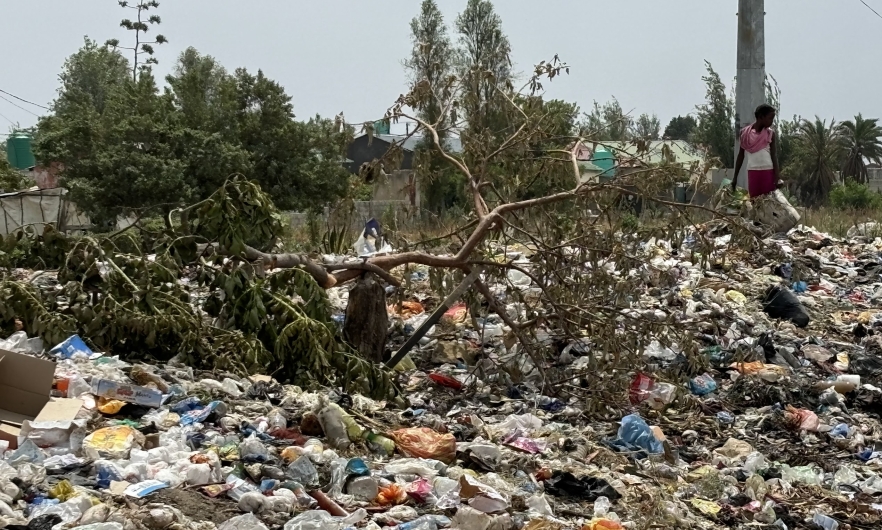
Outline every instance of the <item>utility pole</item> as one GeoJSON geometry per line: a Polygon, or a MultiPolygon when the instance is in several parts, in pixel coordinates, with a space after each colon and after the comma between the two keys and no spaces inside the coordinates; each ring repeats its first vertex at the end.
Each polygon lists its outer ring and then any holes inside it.
{"type": "MultiPolygon", "coordinates": [[[[737,43],[736,111],[735,118],[736,135],[735,154],[737,158],[740,146],[739,131],[754,121],[754,112],[757,106],[765,102],[765,53],[764,0],[739,0],[737,43]]],[[[746,178],[739,179],[740,174],[734,176],[746,186],[746,178]]],[[[742,168],[742,175],[746,175],[746,168],[742,168]]]]}

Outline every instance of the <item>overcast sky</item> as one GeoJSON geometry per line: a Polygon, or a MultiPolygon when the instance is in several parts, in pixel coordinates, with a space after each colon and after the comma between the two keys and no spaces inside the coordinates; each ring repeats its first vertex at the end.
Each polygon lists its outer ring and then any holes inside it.
{"type": "MultiPolygon", "coordinates": [[[[299,118],[307,118],[317,113],[331,117],[342,110],[351,122],[378,118],[407,86],[401,62],[410,52],[409,21],[419,12],[419,0],[384,0],[376,3],[359,0],[162,0],[158,13],[162,18],[161,31],[171,42],[158,48],[159,72],[163,78],[181,51],[190,46],[215,57],[230,70],[243,65],[253,71],[260,69],[287,88],[299,118]]],[[[547,95],[578,102],[584,110],[615,95],[627,111],[657,113],[664,125],[674,115],[691,113],[704,96],[704,60],[709,60],[729,84],[735,76],[737,0],[497,0],[495,4],[511,42],[517,71],[529,72],[533,64],[557,54],[572,66],[571,75],[554,81],[547,95]]],[[[882,21],[858,0],[766,0],[766,70],[777,78],[782,91],[782,114],[844,119],[860,112],[869,117],[882,117],[882,21]]],[[[80,46],[85,35],[102,42],[109,38],[129,39],[118,23],[125,13],[114,0],[1,0],[0,5],[0,89],[45,105],[53,99],[63,60],[80,46]]],[[[0,98],[0,131],[6,132],[11,121],[27,127],[36,123],[35,117],[0,98]]],[[[438,0],[449,26],[467,0],[438,0]]],[[[865,1],[882,13],[882,0],[865,1]]],[[[40,109],[12,100],[39,115],[40,109]]]]}

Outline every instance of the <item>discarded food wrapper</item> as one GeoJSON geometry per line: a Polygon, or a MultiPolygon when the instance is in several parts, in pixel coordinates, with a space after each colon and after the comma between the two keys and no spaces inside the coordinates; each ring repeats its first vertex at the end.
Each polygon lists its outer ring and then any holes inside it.
{"type": "Polygon", "coordinates": [[[128,458],[132,447],[143,445],[144,436],[132,427],[125,425],[120,425],[96,430],[85,438],[83,447],[88,457],[95,459],[103,458],[116,459],[123,459],[128,458]]]}
{"type": "Polygon", "coordinates": [[[465,322],[468,316],[468,309],[465,303],[461,303],[453,306],[445,312],[441,319],[442,323],[451,325],[454,324],[460,324],[465,322]]]}
{"type": "Polygon", "coordinates": [[[436,373],[432,373],[428,375],[432,381],[441,386],[457,390],[461,390],[463,388],[463,384],[458,380],[453,377],[444,374],[436,373]]]}
{"type": "Polygon", "coordinates": [[[69,359],[78,354],[81,354],[91,359],[102,355],[100,354],[95,354],[78,335],[73,335],[61,343],[52,348],[49,353],[55,355],[57,355],[65,359],[69,359]]]}
{"type": "Polygon", "coordinates": [[[118,400],[101,397],[99,398],[97,407],[100,412],[104,414],[113,415],[119,413],[122,408],[126,405],[126,402],[118,400]]]}
{"type": "Polygon", "coordinates": [[[130,485],[124,491],[124,495],[135,498],[143,498],[152,493],[161,489],[167,488],[169,484],[156,480],[148,480],[142,482],[130,485]]]}
{"type": "Polygon", "coordinates": [[[544,449],[545,444],[536,441],[530,438],[523,436],[521,431],[517,430],[509,435],[504,441],[504,445],[515,448],[530,454],[536,454],[541,453],[544,449]]]}
{"type": "Polygon", "coordinates": [[[213,401],[206,406],[191,411],[181,415],[180,423],[185,426],[203,422],[213,413],[217,412],[221,416],[225,414],[227,409],[226,404],[220,401],[213,401]]]}
{"type": "Polygon", "coordinates": [[[648,399],[650,395],[650,392],[654,385],[654,380],[648,376],[642,373],[637,373],[632,383],[629,392],[629,398],[632,405],[636,405],[648,399]]]}
{"type": "Polygon", "coordinates": [[[462,499],[468,499],[468,504],[473,508],[484,513],[498,513],[507,509],[509,505],[508,501],[497,491],[491,487],[486,485],[467,475],[462,475],[460,479],[460,494],[462,499]]]}
{"type": "Polygon", "coordinates": [[[163,395],[161,391],[150,388],[124,384],[119,382],[105,379],[97,379],[92,381],[92,393],[100,397],[132,403],[143,406],[157,408],[162,405],[163,395]]]}
{"type": "Polygon", "coordinates": [[[702,513],[708,515],[715,515],[721,511],[721,506],[715,502],[697,498],[694,498],[690,501],[693,507],[694,507],[702,513]]]}

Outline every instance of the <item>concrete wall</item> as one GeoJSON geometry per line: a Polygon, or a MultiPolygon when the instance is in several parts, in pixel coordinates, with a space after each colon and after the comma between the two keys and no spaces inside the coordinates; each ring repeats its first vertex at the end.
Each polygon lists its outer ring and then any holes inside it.
{"type": "Polygon", "coordinates": [[[870,190],[882,193],[882,168],[869,168],[868,171],[869,180],[868,183],[870,190]]]}
{"type": "Polygon", "coordinates": [[[373,201],[378,202],[403,201],[416,208],[420,208],[421,200],[419,183],[412,170],[396,170],[387,175],[383,181],[374,185],[373,201]]]}

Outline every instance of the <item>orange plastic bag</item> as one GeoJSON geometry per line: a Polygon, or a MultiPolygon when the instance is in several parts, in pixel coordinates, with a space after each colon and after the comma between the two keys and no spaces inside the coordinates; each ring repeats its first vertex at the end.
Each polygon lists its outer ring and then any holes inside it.
{"type": "Polygon", "coordinates": [[[377,498],[377,502],[381,505],[396,505],[403,504],[408,498],[405,489],[400,485],[393,483],[386,487],[380,488],[377,498]]]}
{"type": "Polygon", "coordinates": [[[112,415],[119,413],[120,411],[126,404],[125,402],[117,400],[101,397],[99,397],[97,407],[100,412],[105,414],[112,415]]]}
{"type": "Polygon", "coordinates": [[[583,527],[583,530],[622,530],[624,527],[618,522],[608,519],[593,519],[583,527]]]}
{"type": "Polygon", "coordinates": [[[410,428],[402,429],[392,432],[391,435],[399,450],[406,455],[415,458],[435,459],[448,464],[454,463],[456,456],[456,440],[452,434],[442,434],[426,427],[410,428]]]}

